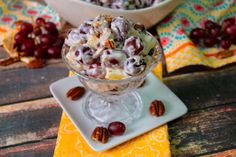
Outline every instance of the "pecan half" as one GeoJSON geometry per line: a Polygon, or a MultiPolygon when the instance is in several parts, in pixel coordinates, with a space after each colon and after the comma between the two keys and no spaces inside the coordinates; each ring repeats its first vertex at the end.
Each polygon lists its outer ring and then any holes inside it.
{"type": "Polygon", "coordinates": [[[32,69],[40,68],[44,67],[44,61],[40,59],[34,59],[30,61],[28,62],[30,63],[26,63],[26,67],[32,69]]]}
{"type": "Polygon", "coordinates": [[[149,110],[150,108],[150,111],[151,115],[156,116],[158,117],[163,115],[165,111],[165,109],[164,105],[161,101],[157,100],[155,100],[151,102],[150,106],[149,110]]]}
{"type": "Polygon", "coordinates": [[[83,87],[78,86],[76,87],[75,87],[69,90],[66,94],[67,98],[68,98],[74,101],[80,99],[85,93],[85,88],[83,87]]]}
{"type": "Polygon", "coordinates": [[[112,49],[114,49],[115,46],[113,41],[109,40],[106,40],[105,43],[105,48],[112,49]]]}
{"type": "Polygon", "coordinates": [[[217,54],[217,58],[222,59],[228,58],[234,55],[234,52],[233,51],[225,50],[227,51],[222,51],[217,54]]]}
{"type": "Polygon", "coordinates": [[[0,61],[0,66],[7,66],[20,61],[21,60],[17,57],[13,58],[9,57],[11,58],[7,58],[0,61]]]}
{"type": "Polygon", "coordinates": [[[103,143],[107,143],[109,136],[107,128],[101,127],[96,127],[93,132],[91,136],[92,140],[97,141],[103,143]]]}

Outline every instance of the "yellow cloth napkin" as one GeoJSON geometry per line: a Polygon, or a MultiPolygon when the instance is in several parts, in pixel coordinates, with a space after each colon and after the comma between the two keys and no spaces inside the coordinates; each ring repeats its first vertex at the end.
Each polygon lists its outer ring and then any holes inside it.
{"type": "MultiPolygon", "coordinates": [[[[54,157],[112,157],[147,157],[145,156],[152,157],[170,157],[170,146],[168,138],[168,128],[166,124],[145,134],[135,138],[129,141],[109,150],[101,152],[96,152],[91,149],[80,134],[79,132],[65,113],[63,113],[59,129],[58,137],[54,154],[54,157]]],[[[154,70],[153,72],[157,77],[162,78],[162,66],[160,63],[154,70]]],[[[69,74],[72,75],[72,73],[69,74]]]]}
{"type": "Polygon", "coordinates": [[[236,45],[231,46],[230,51],[225,51],[221,48],[215,47],[211,48],[207,48],[199,47],[195,46],[188,37],[192,29],[196,27],[203,27],[204,22],[209,19],[218,23],[222,23],[223,20],[230,17],[234,17],[236,19],[236,0],[187,0],[176,9],[172,14],[167,17],[158,25],[157,29],[159,33],[161,43],[163,47],[168,72],[172,72],[180,68],[190,65],[203,65],[208,66],[213,68],[217,68],[222,66],[236,61],[236,45]]]}

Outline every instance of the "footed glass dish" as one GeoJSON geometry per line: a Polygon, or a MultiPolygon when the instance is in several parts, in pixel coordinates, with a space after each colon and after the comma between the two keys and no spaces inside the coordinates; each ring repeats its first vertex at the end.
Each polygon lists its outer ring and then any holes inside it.
{"type": "Polygon", "coordinates": [[[88,94],[83,103],[83,111],[88,119],[95,121],[100,124],[107,124],[114,121],[120,121],[126,124],[132,123],[132,122],[140,117],[142,113],[143,109],[143,103],[139,94],[134,90],[137,88],[143,83],[147,74],[152,71],[154,67],[158,64],[161,59],[162,49],[158,41],[154,49],[154,53],[151,64],[147,65],[145,70],[140,74],[136,76],[130,76],[130,77],[118,80],[114,80],[102,79],[90,77],[81,73],[76,67],[71,64],[66,55],[69,51],[70,46],[64,44],[62,51],[62,56],[63,60],[69,69],[75,73],[78,77],[78,79],[90,93],[88,94]]]}

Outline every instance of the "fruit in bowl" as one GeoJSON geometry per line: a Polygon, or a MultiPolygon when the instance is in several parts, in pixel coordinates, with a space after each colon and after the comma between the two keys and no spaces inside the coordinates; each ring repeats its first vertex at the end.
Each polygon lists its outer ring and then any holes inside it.
{"type": "Polygon", "coordinates": [[[165,0],[83,0],[83,1],[94,4],[100,6],[106,7],[114,9],[121,9],[125,10],[140,9],[149,7],[157,3],[159,3],[165,0]]]}
{"type": "MultiPolygon", "coordinates": [[[[139,7],[139,9],[126,10],[124,9],[117,9],[95,5],[91,3],[85,2],[81,0],[45,0],[49,6],[50,6],[56,10],[65,20],[69,22],[75,26],[79,26],[84,20],[93,18],[94,17],[101,14],[106,14],[111,15],[115,17],[119,16],[123,16],[136,22],[139,22],[143,24],[147,28],[151,27],[152,26],[160,21],[166,16],[174,10],[178,5],[182,3],[183,0],[165,0],[158,3],[154,3],[150,7],[142,8],[144,7],[139,7]]],[[[117,2],[123,3],[123,0],[117,0],[117,2]]],[[[152,0],[147,1],[152,4],[152,0]]]]}
{"type": "Polygon", "coordinates": [[[139,95],[135,92],[133,92],[143,81],[148,72],[150,72],[157,64],[161,56],[161,48],[156,38],[146,31],[144,25],[132,21],[120,16],[114,18],[107,15],[102,15],[90,20],[87,20],[77,28],[71,30],[66,38],[62,53],[63,59],[70,70],[74,71],[83,85],[92,92],[87,98],[85,103],[84,108],[88,115],[99,122],[104,123],[108,123],[111,121],[121,121],[130,122],[141,114],[142,106],[142,102],[139,95]],[[108,113],[113,113],[112,115],[108,115],[108,113]]]}

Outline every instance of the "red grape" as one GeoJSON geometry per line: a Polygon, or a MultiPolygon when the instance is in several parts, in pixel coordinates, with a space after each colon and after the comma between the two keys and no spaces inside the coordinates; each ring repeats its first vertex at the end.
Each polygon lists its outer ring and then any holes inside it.
{"type": "Polygon", "coordinates": [[[112,135],[120,135],[124,134],[124,133],[126,129],[125,124],[121,123],[123,122],[115,121],[117,122],[113,122],[109,124],[108,129],[109,133],[112,135]]]}
{"type": "Polygon", "coordinates": [[[14,43],[13,48],[16,49],[17,52],[21,52],[21,45],[22,44],[14,43]]]}
{"type": "Polygon", "coordinates": [[[207,37],[203,39],[203,42],[206,47],[213,47],[217,42],[218,41],[214,38],[210,37],[207,37]]]}
{"type": "Polygon", "coordinates": [[[55,24],[51,22],[47,22],[44,27],[45,27],[45,28],[48,32],[48,33],[53,35],[54,36],[58,36],[59,33],[57,29],[55,24]]]}
{"type": "Polygon", "coordinates": [[[209,29],[209,35],[212,37],[216,37],[220,36],[221,31],[219,27],[217,27],[209,29]]]}
{"type": "Polygon", "coordinates": [[[115,34],[115,38],[119,41],[122,41],[126,39],[128,35],[129,25],[129,24],[128,20],[123,17],[119,16],[119,17],[114,18],[112,22],[111,23],[111,29],[114,34],[115,34]]]}
{"type": "Polygon", "coordinates": [[[46,23],[44,19],[40,17],[39,16],[36,20],[36,24],[37,26],[41,26],[45,24],[46,23]]]}
{"type": "Polygon", "coordinates": [[[58,47],[53,46],[53,47],[48,48],[47,52],[49,57],[54,58],[60,58],[61,56],[61,49],[58,47]]]}
{"type": "Polygon", "coordinates": [[[198,39],[191,39],[191,40],[194,44],[199,45],[200,44],[200,40],[198,39]]]}
{"type": "Polygon", "coordinates": [[[41,28],[38,26],[37,25],[34,29],[34,33],[37,37],[38,36],[42,34],[41,28]]]}
{"type": "Polygon", "coordinates": [[[49,33],[50,34],[56,37],[59,35],[59,32],[56,28],[55,30],[49,33]]]}
{"type": "Polygon", "coordinates": [[[222,23],[222,30],[225,31],[227,27],[228,28],[230,26],[234,25],[235,23],[235,19],[233,18],[227,18],[229,19],[225,19],[222,23]]]}
{"type": "Polygon", "coordinates": [[[22,43],[21,47],[21,51],[26,53],[28,55],[26,56],[30,56],[33,55],[35,47],[35,44],[33,39],[30,38],[26,40],[22,43]]]}
{"type": "Polygon", "coordinates": [[[56,25],[52,22],[47,22],[45,25],[45,29],[49,31],[51,31],[55,29],[56,29],[56,25]]]}
{"type": "Polygon", "coordinates": [[[215,28],[215,27],[219,27],[220,26],[216,23],[210,20],[207,20],[205,23],[205,29],[209,30],[215,28]]]}
{"type": "Polygon", "coordinates": [[[224,49],[228,50],[230,47],[232,43],[230,39],[222,39],[220,42],[220,46],[224,49]]]}
{"type": "Polygon", "coordinates": [[[60,47],[61,49],[64,43],[64,38],[62,37],[58,37],[54,43],[53,42],[53,46],[60,47]]]}
{"type": "Polygon", "coordinates": [[[230,37],[235,37],[236,35],[236,25],[233,25],[226,28],[226,34],[230,37]]]}
{"type": "Polygon", "coordinates": [[[235,44],[236,46],[236,36],[234,37],[229,38],[231,39],[232,44],[235,44]]]}
{"type": "Polygon", "coordinates": [[[94,50],[88,46],[84,45],[81,46],[76,50],[75,55],[79,57],[77,58],[81,58],[77,60],[80,62],[84,64],[89,65],[90,65],[96,62],[95,58],[93,57],[94,53],[94,50]]]}
{"type": "Polygon", "coordinates": [[[14,39],[17,44],[21,44],[27,39],[27,35],[23,34],[25,33],[19,32],[15,34],[14,39]]]}
{"type": "Polygon", "coordinates": [[[42,45],[45,45],[50,46],[54,43],[55,39],[56,38],[49,34],[44,34],[40,36],[40,40],[42,45]]]}
{"type": "Polygon", "coordinates": [[[36,47],[34,51],[34,55],[37,59],[41,59],[46,57],[46,54],[47,50],[42,48],[43,47],[37,46],[39,47],[36,47]]]}
{"type": "Polygon", "coordinates": [[[194,28],[190,33],[190,38],[193,39],[198,39],[196,40],[204,38],[206,35],[206,34],[205,30],[204,30],[200,28],[194,28]]]}
{"type": "Polygon", "coordinates": [[[123,49],[127,54],[129,56],[137,55],[142,51],[144,47],[143,46],[140,38],[138,37],[131,36],[131,38],[130,36],[127,40],[126,38],[123,49]]]}
{"type": "Polygon", "coordinates": [[[33,30],[33,25],[29,23],[25,22],[21,25],[20,29],[22,33],[27,34],[31,33],[33,30]]]}

